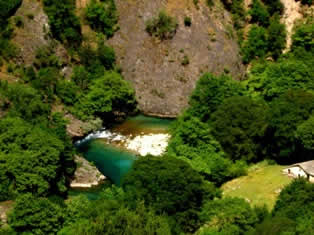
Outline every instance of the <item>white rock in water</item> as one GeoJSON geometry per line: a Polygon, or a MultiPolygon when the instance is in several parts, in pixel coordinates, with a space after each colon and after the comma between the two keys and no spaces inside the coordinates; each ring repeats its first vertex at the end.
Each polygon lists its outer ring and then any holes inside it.
{"type": "Polygon", "coordinates": [[[147,156],[145,155],[150,154],[156,156],[162,155],[165,151],[168,145],[168,143],[170,136],[169,134],[149,134],[151,135],[147,135],[137,136],[132,139],[128,139],[125,144],[126,148],[132,151],[136,151],[138,153],[142,156],[147,156]]]}

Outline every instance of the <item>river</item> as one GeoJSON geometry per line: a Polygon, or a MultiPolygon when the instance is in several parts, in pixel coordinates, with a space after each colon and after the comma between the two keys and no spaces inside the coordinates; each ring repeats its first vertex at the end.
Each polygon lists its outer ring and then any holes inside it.
{"type": "MultiPolygon", "coordinates": [[[[109,130],[104,129],[89,135],[82,140],[76,143],[76,145],[79,151],[86,159],[94,164],[98,168],[101,173],[111,180],[114,184],[119,186],[123,177],[131,168],[135,160],[139,157],[136,151],[127,150],[126,146],[129,140],[133,140],[140,137],[146,136],[154,139],[156,136],[168,134],[169,127],[172,121],[168,119],[163,119],[138,115],[138,116],[129,118],[124,122],[115,126],[109,130]]],[[[79,193],[84,193],[91,199],[97,198],[97,194],[101,191],[103,187],[90,190],[71,190],[69,195],[75,195],[79,193]]]]}

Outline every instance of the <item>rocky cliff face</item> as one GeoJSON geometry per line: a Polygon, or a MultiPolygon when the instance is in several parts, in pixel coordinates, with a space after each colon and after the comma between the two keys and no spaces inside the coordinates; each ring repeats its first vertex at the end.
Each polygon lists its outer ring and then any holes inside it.
{"type": "MultiPolygon", "coordinates": [[[[122,69],[124,76],[135,88],[140,110],[145,113],[157,116],[175,117],[187,106],[189,97],[200,75],[205,72],[211,72],[218,74],[225,72],[230,73],[235,79],[239,79],[243,76],[245,68],[241,63],[237,41],[232,27],[232,23],[229,13],[224,8],[219,0],[213,0],[215,6],[208,7],[205,0],[199,0],[197,8],[192,0],[115,0],[120,17],[119,22],[120,29],[109,42],[115,49],[117,55],[118,63],[122,69]],[[145,30],[145,22],[153,17],[157,16],[160,10],[164,10],[170,15],[177,18],[179,26],[173,39],[161,41],[151,37],[145,30]],[[184,26],[184,19],[187,15],[193,21],[190,27],[184,26]],[[184,57],[188,58],[190,64],[182,65],[184,57]]],[[[50,43],[48,19],[43,10],[40,2],[32,0],[25,0],[16,14],[24,19],[24,27],[16,30],[14,41],[20,49],[20,63],[29,65],[33,63],[38,49],[46,46],[50,47],[50,43]],[[33,19],[28,18],[30,14],[34,15],[33,19]]],[[[71,63],[65,49],[61,44],[57,43],[54,50],[57,55],[65,64],[71,63]]],[[[77,14],[82,18],[85,6],[90,0],[76,0],[78,12],[77,14]]],[[[85,30],[89,26],[83,25],[83,34],[85,30]]]]}
{"type": "Polygon", "coordinates": [[[224,9],[219,1],[214,1],[215,5],[210,9],[204,1],[200,0],[197,8],[191,0],[156,0],[152,1],[142,0],[117,0],[116,2],[120,18],[119,23],[120,29],[109,42],[115,48],[119,64],[123,70],[124,77],[132,83],[136,91],[139,109],[147,114],[172,117],[178,115],[182,109],[187,106],[188,99],[195,86],[196,82],[201,74],[208,71],[217,74],[224,72],[230,73],[235,79],[239,79],[243,76],[245,69],[241,62],[238,45],[233,30],[230,15],[224,9]],[[157,16],[160,10],[164,10],[170,15],[177,18],[179,26],[173,40],[160,41],[150,36],[145,30],[145,22],[152,17],[157,16]],[[185,15],[192,19],[192,25],[188,28],[184,24],[185,15]],[[189,60],[189,64],[184,66],[181,64],[185,55],[189,60]]]}

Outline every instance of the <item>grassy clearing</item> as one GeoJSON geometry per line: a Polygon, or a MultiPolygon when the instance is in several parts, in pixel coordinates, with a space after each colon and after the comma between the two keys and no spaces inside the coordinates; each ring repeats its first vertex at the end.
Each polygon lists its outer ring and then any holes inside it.
{"type": "Polygon", "coordinates": [[[262,162],[253,166],[249,168],[248,175],[235,179],[224,184],[222,187],[224,197],[228,196],[244,198],[248,201],[253,205],[261,206],[265,204],[270,209],[272,209],[275,203],[277,197],[283,187],[290,183],[292,179],[282,174],[282,170],[286,166],[274,165],[270,165],[266,162],[262,162]]]}

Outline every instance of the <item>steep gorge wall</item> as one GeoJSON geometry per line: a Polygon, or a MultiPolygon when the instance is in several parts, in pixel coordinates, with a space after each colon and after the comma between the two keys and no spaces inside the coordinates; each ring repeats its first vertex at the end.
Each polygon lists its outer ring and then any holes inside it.
{"type": "Polygon", "coordinates": [[[228,72],[236,79],[240,79],[244,74],[245,68],[241,63],[238,44],[233,32],[232,23],[229,13],[225,11],[220,1],[214,1],[215,5],[211,9],[206,5],[205,0],[200,0],[197,9],[192,0],[116,0],[118,11],[120,16],[119,23],[120,29],[109,42],[115,49],[118,59],[118,63],[122,68],[124,77],[132,83],[136,91],[140,110],[147,114],[172,117],[177,115],[187,106],[189,97],[195,86],[196,82],[201,74],[208,71],[217,74],[228,72]],[[151,37],[145,30],[145,22],[158,14],[160,10],[165,10],[168,14],[177,18],[179,26],[175,36],[172,40],[161,41],[151,37]],[[192,20],[191,28],[184,26],[184,16],[190,16],[192,20]],[[189,58],[189,64],[185,66],[181,64],[185,55],[189,58]]]}

